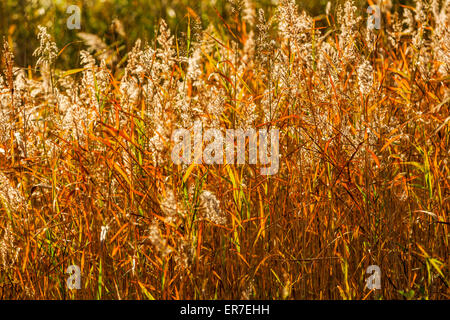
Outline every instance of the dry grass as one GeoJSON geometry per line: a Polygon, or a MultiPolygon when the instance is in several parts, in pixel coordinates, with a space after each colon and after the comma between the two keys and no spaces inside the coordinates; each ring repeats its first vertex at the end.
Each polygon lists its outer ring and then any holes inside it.
{"type": "Polygon", "coordinates": [[[157,40],[149,44],[139,41],[128,55],[126,68],[120,68],[119,59],[98,61],[104,52],[81,52],[81,66],[67,72],[53,68],[60,52],[45,29],[40,29],[37,68],[16,69],[9,46],[4,42],[0,88],[0,297],[10,299],[403,299],[449,299],[449,215],[450,207],[449,120],[449,32],[450,2],[435,1],[429,6],[418,0],[416,8],[404,7],[397,15],[384,8],[382,30],[368,31],[361,11],[348,2],[340,9],[314,18],[298,11],[293,1],[283,0],[274,18],[255,11],[249,0],[233,7],[231,24],[217,17],[219,24],[200,31],[195,14],[190,11],[187,37],[175,38],[162,20],[157,40]],[[274,176],[260,176],[259,165],[205,165],[175,166],[171,160],[171,134],[175,128],[191,128],[199,119],[205,128],[279,127],[280,131],[280,171],[274,176]],[[371,291],[364,287],[368,265],[379,265],[382,271],[382,290],[371,291]],[[65,269],[70,265],[79,265],[82,273],[82,290],[67,290],[65,269]]]}

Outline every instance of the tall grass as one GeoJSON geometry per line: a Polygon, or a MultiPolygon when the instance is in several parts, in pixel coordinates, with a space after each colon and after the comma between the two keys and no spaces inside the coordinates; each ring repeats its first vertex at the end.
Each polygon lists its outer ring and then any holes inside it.
{"type": "MultiPolygon", "coordinates": [[[[248,1],[235,1],[225,7],[226,19],[217,10],[213,22],[206,29],[193,9],[187,10],[184,35],[174,34],[161,18],[154,40],[137,40],[125,57],[114,45],[92,46],[79,52],[79,61],[66,70],[59,67],[67,43],[57,45],[46,27],[39,28],[40,46],[34,51],[38,65],[19,69],[14,62],[14,38],[4,39],[0,85],[0,297],[10,299],[449,299],[449,215],[450,210],[449,131],[449,29],[450,1],[414,2],[414,6],[382,7],[382,29],[366,29],[366,10],[349,1],[316,16],[301,12],[293,0],[282,0],[271,16],[248,1]],[[171,160],[172,132],[178,128],[192,129],[200,120],[204,128],[260,128],[275,127],[280,129],[280,171],[274,176],[260,176],[260,165],[174,165],[171,160]],[[366,267],[377,264],[382,269],[382,290],[365,289],[366,267]],[[67,290],[65,270],[71,265],[79,265],[82,275],[81,290],[67,290]]],[[[100,39],[86,32],[80,36],[91,44],[100,39]]]]}

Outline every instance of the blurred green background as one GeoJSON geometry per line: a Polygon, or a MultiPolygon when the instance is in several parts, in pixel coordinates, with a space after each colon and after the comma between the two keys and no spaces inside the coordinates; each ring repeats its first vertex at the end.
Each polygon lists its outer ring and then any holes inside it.
{"type": "MultiPolygon", "coordinates": [[[[16,58],[16,64],[23,67],[34,66],[35,60],[32,54],[39,44],[36,36],[38,24],[46,26],[60,49],[70,43],[62,55],[58,58],[56,68],[68,69],[78,67],[78,54],[81,49],[86,49],[85,45],[77,35],[78,31],[97,35],[121,57],[130,50],[137,38],[145,40],[153,39],[159,19],[164,18],[173,32],[179,36],[180,41],[186,33],[188,20],[186,15],[190,7],[201,19],[203,29],[212,23],[219,29],[224,25],[218,17],[219,13],[228,22],[231,18],[231,6],[228,0],[171,0],[26,0],[0,0],[0,36],[6,36],[13,45],[16,58]],[[66,25],[67,20],[70,15],[66,11],[69,5],[78,5],[81,9],[81,30],[69,30],[66,25]],[[124,33],[112,26],[115,19],[119,20],[123,27],[124,33]]],[[[299,7],[306,10],[314,16],[324,13],[328,0],[296,0],[299,7]]],[[[278,0],[254,0],[255,8],[264,8],[268,15],[272,15],[278,3],[278,0]]],[[[356,5],[361,8],[363,16],[368,1],[356,0],[356,5]]],[[[333,8],[344,0],[332,1],[333,8]]]]}

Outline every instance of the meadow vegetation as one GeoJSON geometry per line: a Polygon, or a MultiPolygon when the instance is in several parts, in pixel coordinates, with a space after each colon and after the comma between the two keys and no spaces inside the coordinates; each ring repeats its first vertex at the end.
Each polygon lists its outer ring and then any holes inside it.
{"type": "MultiPolygon", "coordinates": [[[[419,0],[404,4],[381,1],[381,30],[367,28],[367,3],[348,1],[336,3],[317,2],[316,7],[306,2],[299,7],[294,0],[266,1],[236,0],[229,2],[218,1],[217,10],[201,1],[191,6],[185,1],[173,1],[179,6],[175,12],[150,7],[164,2],[143,5],[145,10],[163,12],[146,18],[130,8],[113,6],[116,1],[83,1],[82,30],[64,31],[65,19],[25,30],[20,25],[2,23],[0,90],[0,297],[4,299],[449,299],[450,124],[450,0],[419,0]],[[279,129],[279,172],[271,176],[260,175],[261,164],[174,164],[171,157],[173,131],[182,128],[191,130],[199,121],[205,129],[279,129]],[[380,291],[366,288],[366,268],[377,264],[382,270],[380,291]],[[88,9],[103,5],[132,15],[125,23],[112,15],[101,18],[88,9]],[[68,290],[66,284],[70,264],[81,268],[81,290],[68,290]]],[[[24,10],[40,9],[39,1],[21,1],[24,10]]],[[[0,3],[1,15],[6,17],[11,1],[0,3]]],[[[129,6],[140,6],[142,1],[130,1],[129,6]]],[[[57,8],[65,18],[63,6],[57,8]]]]}

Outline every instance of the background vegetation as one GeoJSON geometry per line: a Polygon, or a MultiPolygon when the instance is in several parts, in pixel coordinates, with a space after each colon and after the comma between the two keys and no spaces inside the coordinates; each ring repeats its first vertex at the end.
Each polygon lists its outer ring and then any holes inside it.
{"type": "MultiPolygon", "coordinates": [[[[55,41],[61,48],[67,44],[72,44],[58,61],[58,65],[64,68],[69,69],[79,62],[79,51],[84,47],[76,33],[81,31],[98,35],[107,44],[113,46],[124,56],[138,38],[150,40],[154,38],[160,18],[165,19],[171,30],[180,37],[186,36],[188,7],[197,13],[201,19],[203,27],[213,24],[218,28],[222,27],[218,14],[227,22],[230,18],[230,3],[226,0],[199,1],[185,0],[157,0],[153,1],[121,0],[75,0],[71,1],[63,0],[5,0],[0,3],[0,35],[7,36],[14,39],[14,50],[17,64],[23,67],[35,64],[32,53],[38,44],[36,37],[38,25],[46,26],[54,37],[55,41]],[[82,19],[81,30],[68,30],[66,26],[67,15],[66,10],[68,6],[73,4],[79,6],[82,10],[82,19]],[[127,36],[118,35],[113,23],[115,19],[120,21],[127,36]]],[[[314,16],[318,16],[324,12],[327,1],[323,0],[309,1],[297,1],[300,9],[305,9],[314,16]]],[[[278,0],[259,0],[255,2],[255,8],[263,8],[269,16],[274,13],[278,0]]],[[[399,4],[412,4],[407,0],[392,0],[393,5],[398,9],[399,4]]],[[[354,3],[364,11],[367,6],[367,1],[358,0],[354,3]]],[[[333,7],[343,3],[343,0],[332,1],[333,7]]]]}

